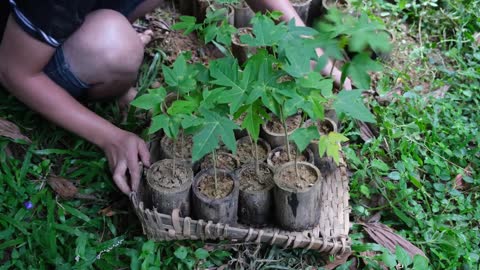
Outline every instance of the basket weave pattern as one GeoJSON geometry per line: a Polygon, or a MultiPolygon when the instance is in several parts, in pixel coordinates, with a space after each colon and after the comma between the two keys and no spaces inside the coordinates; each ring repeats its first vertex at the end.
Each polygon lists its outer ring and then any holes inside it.
{"type": "Polygon", "coordinates": [[[348,203],[349,199],[348,182],[345,163],[342,159],[340,164],[334,172],[324,176],[324,181],[322,185],[322,198],[320,208],[321,213],[319,225],[311,230],[300,232],[285,231],[274,227],[258,228],[253,228],[240,224],[231,225],[201,220],[195,220],[189,217],[180,217],[178,208],[170,214],[159,213],[155,209],[146,209],[140,194],[132,193],[131,198],[135,211],[141,222],[144,234],[150,239],[157,241],[190,239],[195,240],[227,240],[237,243],[262,243],[280,246],[286,248],[300,248],[316,250],[323,253],[335,255],[351,251],[351,242],[348,237],[350,209],[348,203]]]}

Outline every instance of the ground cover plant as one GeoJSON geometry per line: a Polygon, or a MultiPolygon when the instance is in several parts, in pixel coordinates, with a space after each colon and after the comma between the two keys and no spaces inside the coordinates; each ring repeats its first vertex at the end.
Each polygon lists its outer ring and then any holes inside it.
{"type": "MultiPolygon", "coordinates": [[[[210,247],[198,242],[153,243],[141,235],[141,230],[135,216],[128,210],[129,200],[122,197],[112,184],[106,160],[98,149],[58,128],[54,127],[27,109],[4,91],[0,92],[1,118],[16,124],[26,137],[2,121],[0,132],[0,269],[148,269],[152,267],[165,269],[221,266],[229,263],[233,266],[254,269],[283,268],[305,269],[344,263],[336,269],[382,269],[382,263],[393,270],[399,262],[409,269],[477,269],[479,264],[480,226],[479,188],[478,105],[480,59],[476,34],[478,29],[479,1],[435,1],[440,8],[418,2],[408,5],[402,2],[371,1],[367,4],[352,1],[353,6],[371,13],[370,17],[382,15],[388,29],[398,29],[397,39],[400,45],[405,31],[418,38],[416,43],[410,44],[412,50],[399,67],[392,51],[390,66],[375,83],[375,93],[367,95],[368,103],[377,121],[373,136],[367,134],[348,118],[343,121],[342,133],[350,140],[343,148],[351,173],[351,190],[352,218],[355,222],[350,235],[354,242],[353,255],[342,261],[319,257],[316,253],[297,250],[282,250],[272,247],[239,246],[220,243],[210,247]],[[389,226],[424,252],[430,261],[405,256],[405,250],[399,247],[390,251],[374,241],[364,228],[372,227],[376,212],[381,214],[380,222],[389,226]],[[54,175],[73,180],[77,189],[62,184],[54,175]],[[450,18],[439,23],[428,21],[438,15],[450,18]],[[67,191],[53,187],[67,186],[67,191]]],[[[124,121],[116,106],[109,104],[98,104],[91,107],[113,122],[132,130],[139,130],[139,126],[124,121]]],[[[143,73],[145,77],[151,65],[149,61],[143,73]]]]}

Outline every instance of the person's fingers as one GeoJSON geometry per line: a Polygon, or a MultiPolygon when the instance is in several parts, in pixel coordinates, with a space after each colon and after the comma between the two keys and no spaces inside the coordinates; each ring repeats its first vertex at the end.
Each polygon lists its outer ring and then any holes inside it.
{"type": "Polygon", "coordinates": [[[136,152],[134,156],[132,153],[132,159],[131,157],[128,161],[128,168],[130,176],[131,187],[132,191],[137,191],[139,186],[140,182],[141,175],[140,168],[138,161],[138,155],[136,152]]]}
{"type": "Polygon", "coordinates": [[[131,190],[128,185],[127,180],[126,174],[127,166],[126,162],[122,161],[120,161],[115,168],[113,175],[113,179],[118,188],[124,193],[128,195],[131,191],[131,190]]]}
{"type": "Polygon", "coordinates": [[[150,167],[151,163],[150,158],[150,152],[145,142],[144,143],[143,141],[139,143],[139,155],[142,162],[144,166],[149,167],[150,167]]]}

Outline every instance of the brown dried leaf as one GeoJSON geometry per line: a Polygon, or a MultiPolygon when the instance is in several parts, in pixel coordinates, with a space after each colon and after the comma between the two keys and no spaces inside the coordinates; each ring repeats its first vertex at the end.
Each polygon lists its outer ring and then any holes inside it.
{"type": "Polygon", "coordinates": [[[373,132],[367,124],[363,122],[359,121],[357,121],[357,124],[360,130],[360,137],[366,142],[370,141],[371,139],[375,138],[375,136],[373,132]]]}
{"type": "Polygon", "coordinates": [[[401,96],[403,91],[403,86],[401,83],[400,85],[396,87],[392,90],[383,95],[380,95],[376,97],[377,101],[382,105],[387,106],[387,105],[396,101],[396,95],[401,96]]]}
{"type": "Polygon", "coordinates": [[[458,190],[462,190],[466,188],[467,185],[468,184],[463,181],[463,177],[464,175],[469,176],[471,176],[471,172],[470,170],[471,164],[469,164],[465,169],[464,167],[463,173],[459,174],[455,177],[454,188],[458,190]]]}
{"type": "Polygon", "coordinates": [[[340,255],[335,257],[334,261],[328,263],[328,264],[322,267],[327,270],[332,270],[341,265],[347,262],[348,259],[352,253],[350,252],[340,255]]]}
{"type": "Polygon", "coordinates": [[[0,118],[0,136],[6,137],[15,140],[19,140],[17,139],[23,140],[31,144],[31,140],[27,137],[23,135],[18,127],[14,124],[13,123],[2,118],[0,118]]]}
{"type": "Polygon", "coordinates": [[[439,99],[444,98],[445,95],[450,88],[450,85],[445,85],[436,90],[431,92],[424,97],[425,101],[426,100],[430,97],[432,97],[436,99],[439,99]]]}
{"type": "Polygon", "coordinates": [[[480,32],[478,32],[474,34],[474,38],[477,45],[478,46],[480,46],[480,32]]]}
{"type": "Polygon", "coordinates": [[[47,182],[50,186],[58,195],[64,199],[69,199],[73,198],[77,195],[78,191],[78,188],[71,182],[70,181],[60,177],[53,176],[48,178],[47,182]]]}
{"type": "Polygon", "coordinates": [[[107,206],[109,207],[104,208],[100,210],[99,210],[98,214],[101,214],[108,217],[114,216],[116,213],[112,208],[112,206],[107,206]]]}
{"type": "Polygon", "coordinates": [[[364,229],[371,238],[377,243],[387,248],[394,254],[396,246],[402,247],[413,258],[417,254],[427,257],[424,252],[407,240],[395,233],[392,229],[385,225],[379,222],[373,223],[362,223],[364,229]]]}

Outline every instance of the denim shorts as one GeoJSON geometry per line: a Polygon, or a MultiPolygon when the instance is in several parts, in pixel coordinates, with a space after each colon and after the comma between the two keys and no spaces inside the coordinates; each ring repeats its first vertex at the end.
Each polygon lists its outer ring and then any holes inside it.
{"type": "MultiPolygon", "coordinates": [[[[87,92],[92,86],[87,83],[83,81],[71,70],[70,66],[65,57],[62,45],[56,49],[54,54],[47,65],[44,67],[44,71],[47,76],[60,86],[66,90],[69,94],[78,99],[85,97],[87,92]]],[[[135,0],[133,1],[128,1],[128,4],[123,7],[120,7],[118,11],[126,16],[132,12],[136,7],[145,0],[135,0]]]]}

